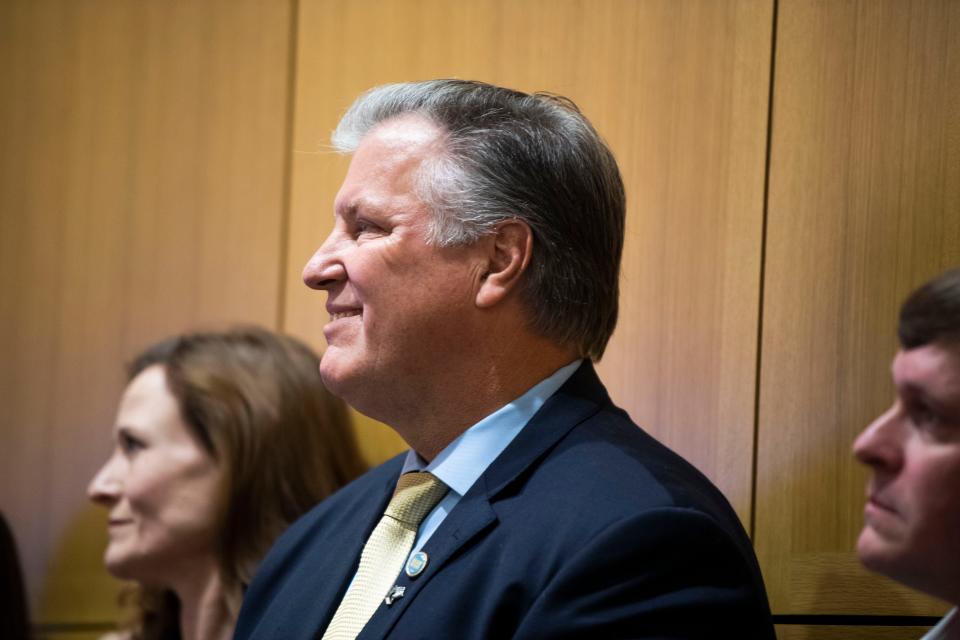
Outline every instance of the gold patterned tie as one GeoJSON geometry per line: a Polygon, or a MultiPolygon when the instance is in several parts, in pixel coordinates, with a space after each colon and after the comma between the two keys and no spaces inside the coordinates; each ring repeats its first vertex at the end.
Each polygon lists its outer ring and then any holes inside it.
{"type": "Polygon", "coordinates": [[[428,472],[410,472],[402,475],[383,516],[369,537],[363,549],[358,569],[352,584],[340,604],[323,636],[323,640],[354,640],[384,599],[395,582],[413,546],[420,523],[447,492],[448,488],[444,483],[428,472]]]}

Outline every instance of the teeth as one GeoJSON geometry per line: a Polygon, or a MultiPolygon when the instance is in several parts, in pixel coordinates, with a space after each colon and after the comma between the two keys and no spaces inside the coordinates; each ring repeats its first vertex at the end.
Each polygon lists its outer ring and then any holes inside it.
{"type": "Polygon", "coordinates": [[[331,320],[336,320],[347,317],[355,316],[360,314],[360,312],[355,310],[356,311],[351,311],[335,313],[330,316],[331,320]]]}

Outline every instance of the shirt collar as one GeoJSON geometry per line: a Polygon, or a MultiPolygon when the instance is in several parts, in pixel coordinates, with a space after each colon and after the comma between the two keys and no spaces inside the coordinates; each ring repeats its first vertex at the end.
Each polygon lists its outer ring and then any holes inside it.
{"type": "Polygon", "coordinates": [[[944,640],[947,636],[947,630],[952,621],[955,616],[959,615],[957,607],[949,611],[940,621],[937,625],[928,632],[921,640],[944,640]]]}
{"type": "Polygon", "coordinates": [[[518,398],[498,409],[469,428],[446,447],[428,464],[413,450],[408,451],[401,473],[413,471],[429,471],[459,495],[464,495],[486,469],[510,443],[549,398],[570,378],[583,361],[577,360],[558,370],[534,386],[518,398]]]}

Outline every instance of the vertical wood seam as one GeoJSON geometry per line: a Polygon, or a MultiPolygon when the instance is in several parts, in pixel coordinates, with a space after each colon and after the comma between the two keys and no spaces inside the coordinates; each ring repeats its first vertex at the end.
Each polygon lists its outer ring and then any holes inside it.
{"type": "Polygon", "coordinates": [[[751,479],[749,536],[756,547],[757,491],[759,448],[761,378],[765,275],[771,166],[776,62],[779,0],[773,0],[771,35],[770,70],[768,86],[768,110],[766,128],[766,145],[764,165],[764,184],[763,188],[758,296],[758,310],[754,405],[752,461],[751,479]]]}
{"type": "Polygon", "coordinates": [[[298,34],[299,24],[299,0],[290,0],[290,12],[288,45],[287,86],[287,96],[281,206],[279,238],[279,264],[276,317],[274,330],[284,332],[286,319],[287,273],[290,250],[290,241],[293,171],[293,155],[297,94],[298,34]]]}

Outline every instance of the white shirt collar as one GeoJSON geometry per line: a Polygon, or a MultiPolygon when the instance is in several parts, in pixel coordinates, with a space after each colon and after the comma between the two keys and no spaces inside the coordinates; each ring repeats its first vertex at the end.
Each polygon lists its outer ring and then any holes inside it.
{"type": "Polygon", "coordinates": [[[940,621],[936,626],[931,629],[928,633],[921,638],[921,640],[945,640],[947,636],[947,628],[958,614],[957,613],[958,609],[954,608],[949,611],[940,621]]]}

